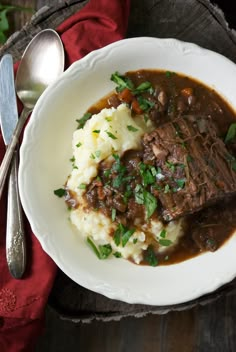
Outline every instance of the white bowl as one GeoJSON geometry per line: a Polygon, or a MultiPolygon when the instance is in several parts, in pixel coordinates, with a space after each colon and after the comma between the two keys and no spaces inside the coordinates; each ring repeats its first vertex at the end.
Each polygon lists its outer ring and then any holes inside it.
{"type": "Polygon", "coordinates": [[[70,158],[72,154],[71,143],[73,131],[77,128],[76,119],[84,114],[87,108],[114,88],[114,84],[109,79],[114,71],[124,72],[143,68],[163,69],[183,73],[199,80],[216,90],[236,109],[236,65],[221,55],[201,48],[193,44],[181,42],[177,40],[141,37],[120,41],[93,52],[74,64],[52,85],[43,94],[36,105],[30,120],[26,128],[20,152],[19,184],[22,203],[34,233],[40,242],[43,248],[69,277],[82,286],[111,298],[131,303],[138,303],[154,305],[171,305],[186,302],[213,291],[222,285],[232,280],[236,275],[236,235],[232,236],[220,249],[213,253],[206,253],[178,264],[158,267],[138,266],[122,259],[99,260],[71,226],[68,220],[68,213],[65,203],[53,194],[54,190],[62,186],[71,170],[70,158]]]}

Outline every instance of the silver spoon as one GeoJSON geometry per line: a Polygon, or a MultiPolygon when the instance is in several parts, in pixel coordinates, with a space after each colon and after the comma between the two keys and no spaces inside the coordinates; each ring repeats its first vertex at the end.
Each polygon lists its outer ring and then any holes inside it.
{"type": "MultiPolygon", "coordinates": [[[[19,119],[11,141],[8,146],[0,168],[0,197],[1,197],[11,161],[15,153],[16,146],[18,142],[20,134],[29,114],[33,109],[38,99],[46,88],[64,71],[64,49],[59,35],[53,29],[47,29],[38,33],[32,40],[24,51],[21,62],[18,68],[15,84],[16,92],[24,107],[19,119]]],[[[7,252],[10,256],[8,259],[8,264],[14,277],[19,278],[22,276],[25,269],[26,259],[26,252],[24,234],[22,227],[22,219],[20,213],[17,182],[13,180],[12,184],[17,185],[10,193],[8,197],[8,202],[14,205],[9,208],[13,210],[8,215],[7,221],[10,223],[10,231],[12,238],[8,239],[11,248],[7,248],[7,252]],[[9,202],[9,196],[11,197],[9,202]]],[[[15,166],[14,178],[17,178],[17,166],[15,166]]],[[[15,156],[14,163],[15,165],[15,156]]]]}
{"type": "Polygon", "coordinates": [[[49,84],[50,84],[64,71],[64,49],[59,35],[53,29],[47,29],[38,33],[32,40],[24,51],[21,62],[18,69],[15,83],[17,95],[22,102],[24,107],[19,119],[11,141],[8,146],[0,167],[0,197],[1,197],[9,168],[20,134],[29,114],[33,109],[38,99],[49,84]]]}

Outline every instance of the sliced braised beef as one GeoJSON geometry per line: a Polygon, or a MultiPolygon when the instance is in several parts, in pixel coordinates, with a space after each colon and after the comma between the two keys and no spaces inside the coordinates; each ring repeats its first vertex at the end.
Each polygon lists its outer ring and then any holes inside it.
{"type": "Polygon", "coordinates": [[[197,211],[226,197],[236,194],[236,173],[233,169],[231,163],[231,157],[224,143],[218,136],[218,131],[215,124],[210,117],[195,116],[191,115],[178,118],[161,126],[149,134],[145,134],[143,138],[144,152],[144,162],[151,163],[158,171],[156,185],[158,192],[158,197],[163,208],[162,213],[164,220],[168,221],[197,211]]]}

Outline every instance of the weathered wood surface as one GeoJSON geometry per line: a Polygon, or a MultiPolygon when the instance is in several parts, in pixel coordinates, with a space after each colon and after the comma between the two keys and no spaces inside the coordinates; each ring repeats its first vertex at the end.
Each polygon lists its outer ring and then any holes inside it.
{"type": "MultiPolygon", "coordinates": [[[[181,40],[193,42],[209,49],[214,50],[228,57],[236,63],[236,34],[234,30],[230,30],[221,11],[215,7],[207,0],[193,0],[185,1],[181,0],[145,1],[137,1],[132,1],[131,12],[127,36],[131,37],[138,36],[173,37],[181,40]]],[[[142,316],[150,312],[160,314],[164,314],[170,311],[177,310],[182,310],[193,307],[198,304],[204,305],[215,300],[223,295],[232,294],[236,288],[236,281],[214,293],[190,302],[176,306],[160,307],[152,307],[140,305],[131,305],[117,301],[111,300],[100,295],[85,289],[74,282],[61,272],[59,272],[52,292],[50,298],[50,305],[63,316],[74,321],[87,321],[94,318],[105,320],[117,319],[122,317],[131,316],[142,316]],[[61,287],[66,288],[66,294],[60,290],[61,287]]]]}
{"type": "MultiPolygon", "coordinates": [[[[236,285],[235,280],[218,291],[187,304],[171,307],[148,307],[140,305],[131,305],[111,300],[80,287],[59,271],[51,294],[46,312],[46,328],[45,333],[38,343],[36,351],[81,351],[98,352],[102,351],[125,352],[129,350],[141,351],[174,352],[209,352],[236,351],[236,285]],[[120,321],[111,321],[120,317],[124,318],[120,321]],[[91,324],[81,324],[86,321],[91,324]],[[141,316],[143,319],[134,319],[141,316]]],[[[131,12],[128,31],[128,37],[139,36],[173,37],[186,41],[190,41],[223,54],[236,62],[236,38],[235,31],[229,28],[221,12],[207,0],[132,0],[131,12]]],[[[61,21],[83,5],[80,1],[40,0],[16,0],[11,3],[26,4],[40,10],[29,23],[6,44],[0,51],[0,56],[6,51],[13,53],[17,60],[20,56],[27,43],[36,32],[47,27],[55,28],[61,21]]],[[[236,17],[233,12],[236,8],[236,3],[221,0],[214,0],[227,10],[226,17],[236,29],[236,17]]]]}

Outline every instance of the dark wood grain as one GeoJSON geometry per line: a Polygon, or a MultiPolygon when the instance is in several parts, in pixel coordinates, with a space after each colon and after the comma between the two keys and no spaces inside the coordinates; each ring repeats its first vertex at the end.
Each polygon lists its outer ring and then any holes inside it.
{"type": "MultiPolygon", "coordinates": [[[[35,352],[57,351],[122,352],[130,351],[185,352],[232,352],[236,350],[236,285],[234,281],[212,294],[203,297],[196,301],[173,307],[148,307],[141,305],[130,305],[117,301],[113,301],[85,289],[71,281],[66,275],[59,271],[49,301],[46,311],[46,326],[44,334],[39,340],[35,352]],[[83,324],[89,320],[91,324],[83,324]]],[[[195,43],[223,54],[236,62],[236,37],[235,32],[231,27],[236,28],[236,17],[233,13],[236,5],[234,2],[216,1],[226,9],[226,18],[229,22],[229,27],[221,12],[207,0],[132,0],[128,33],[128,37],[141,36],[172,37],[195,43]]],[[[13,19],[16,31],[24,25],[24,30],[16,34],[0,51],[0,55],[7,51],[14,53],[15,59],[19,58],[27,43],[34,34],[41,29],[48,27],[55,28],[63,19],[81,6],[78,1],[43,0],[27,1],[16,0],[6,2],[28,5],[41,10],[31,21],[31,14],[22,14],[20,19],[13,19]]]]}

